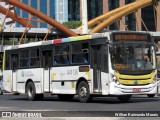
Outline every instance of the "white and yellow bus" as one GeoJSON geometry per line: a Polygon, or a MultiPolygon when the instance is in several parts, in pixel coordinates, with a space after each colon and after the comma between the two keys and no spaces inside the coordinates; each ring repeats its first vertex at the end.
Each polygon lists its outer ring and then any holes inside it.
{"type": "Polygon", "coordinates": [[[90,35],[79,36],[38,42],[19,45],[12,46],[5,49],[4,56],[4,70],[3,74],[4,84],[4,89],[10,92],[26,93],[29,100],[43,99],[45,93],[49,93],[57,95],[61,99],[70,100],[75,96],[73,95],[78,95],[80,102],[86,102],[90,101],[93,96],[105,96],[110,95],[117,96],[119,100],[125,102],[129,100],[132,95],[137,94],[145,94],[152,98],[157,92],[156,68],[155,49],[154,42],[151,38],[150,34],[146,33],[136,32],[107,32],[105,33],[98,33],[90,35]]]}

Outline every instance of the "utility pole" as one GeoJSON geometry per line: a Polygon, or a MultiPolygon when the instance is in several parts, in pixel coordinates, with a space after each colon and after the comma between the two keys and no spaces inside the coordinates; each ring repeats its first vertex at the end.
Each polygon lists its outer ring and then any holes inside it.
{"type": "Polygon", "coordinates": [[[81,0],[82,4],[81,2],[82,6],[82,34],[88,34],[88,19],[87,6],[87,0],[81,0]]]}

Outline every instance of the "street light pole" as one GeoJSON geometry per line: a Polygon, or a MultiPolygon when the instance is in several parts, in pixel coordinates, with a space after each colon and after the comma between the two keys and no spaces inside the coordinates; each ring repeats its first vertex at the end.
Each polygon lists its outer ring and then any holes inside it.
{"type": "Polygon", "coordinates": [[[82,34],[88,34],[88,20],[87,7],[87,0],[81,0],[82,4],[81,2],[82,6],[82,34]]]}

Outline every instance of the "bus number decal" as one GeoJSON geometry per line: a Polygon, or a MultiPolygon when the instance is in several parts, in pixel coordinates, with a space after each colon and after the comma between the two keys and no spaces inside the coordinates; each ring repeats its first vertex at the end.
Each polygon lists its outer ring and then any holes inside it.
{"type": "Polygon", "coordinates": [[[72,70],[67,70],[67,75],[78,75],[78,69],[74,69],[72,70]]]}
{"type": "Polygon", "coordinates": [[[30,71],[22,71],[21,73],[21,77],[30,77],[35,75],[30,71]]]}

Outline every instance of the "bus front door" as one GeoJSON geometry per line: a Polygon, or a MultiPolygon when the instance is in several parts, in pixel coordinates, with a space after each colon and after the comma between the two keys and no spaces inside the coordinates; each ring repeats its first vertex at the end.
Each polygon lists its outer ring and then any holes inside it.
{"type": "Polygon", "coordinates": [[[18,63],[19,59],[18,61],[18,54],[11,54],[11,62],[12,76],[12,91],[15,92],[17,91],[17,75],[18,63]]]}
{"type": "Polygon", "coordinates": [[[93,45],[91,49],[91,65],[93,69],[93,92],[95,92],[100,93],[102,88],[101,87],[101,54],[100,49],[101,51],[100,47],[101,49],[101,45],[93,45]]]}
{"type": "Polygon", "coordinates": [[[43,86],[44,90],[43,88],[44,92],[50,92],[50,83],[51,85],[50,76],[50,70],[52,55],[52,50],[46,50],[42,51],[42,60],[43,74],[43,84],[44,88],[43,86]]]}

